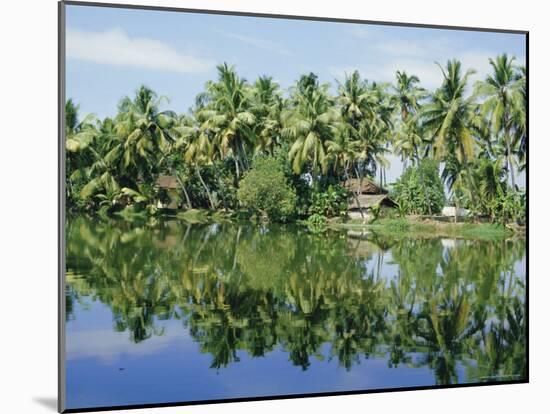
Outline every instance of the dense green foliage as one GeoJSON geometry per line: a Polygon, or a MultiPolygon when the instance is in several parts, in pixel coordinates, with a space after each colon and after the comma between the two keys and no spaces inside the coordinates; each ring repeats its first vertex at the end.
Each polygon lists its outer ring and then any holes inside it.
{"type": "Polygon", "coordinates": [[[315,214],[327,217],[340,217],[345,216],[348,208],[348,203],[349,195],[346,189],[339,185],[329,185],[325,191],[317,191],[312,194],[312,199],[309,211],[311,214],[315,214]]]}
{"type": "Polygon", "coordinates": [[[244,208],[257,212],[271,220],[284,222],[292,218],[296,210],[296,194],[293,188],[288,184],[282,168],[275,158],[268,157],[259,157],[254,160],[252,168],[249,170],[241,181],[237,194],[238,200],[244,208]]]}
{"type": "Polygon", "coordinates": [[[415,166],[408,167],[393,187],[393,196],[395,201],[399,204],[401,211],[407,214],[419,214],[423,215],[440,213],[444,205],[445,199],[445,194],[443,185],[439,177],[438,165],[434,160],[425,159],[415,166]]]}
{"type": "MultiPolygon", "coordinates": [[[[404,166],[418,166],[424,158],[442,165],[441,179],[448,189],[452,205],[470,209],[473,215],[489,215],[493,220],[520,221],[525,216],[524,203],[511,203],[525,198],[516,184],[516,175],[526,167],[526,87],[525,68],[516,66],[513,58],[503,55],[490,60],[492,73],[469,89],[471,70],[464,71],[459,61],[450,61],[441,67],[443,84],[432,93],[421,87],[417,76],[398,70],[394,85],[367,81],[356,71],[337,84],[336,95],[312,73],[300,76],[294,85],[284,92],[270,77],[263,76],[251,83],[239,76],[235,69],[224,64],[219,66],[217,79],[207,83],[189,112],[180,114],[164,108],[168,101],[145,86],[140,86],[133,97],[123,97],[114,117],[101,120],[91,116],[79,121],[77,105],[69,99],[66,106],[67,205],[70,210],[82,210],[109,214],[126,210],[154,214],[166,202],[167,194],[155,184],[159,176],[177,176],[179,208],[239,209],[238,191],[240,184],[257,156],[274,157],[280,163],[287,181],[296,195],[296,216],[304,218],[311,214],[342,215],[345,203],[336,185],[351,178],[370,179],[386,186],[387,153],[400,156],[404,166]]],[[[407,212],[435,213],[441,206],[435,191],[429,202],[421,197],[405,196],[407,212]]],[[[440,185],[431,182],[437,193],[440,185]]],[[[287,212],[289,205],[277,208],[287,212]]]]}

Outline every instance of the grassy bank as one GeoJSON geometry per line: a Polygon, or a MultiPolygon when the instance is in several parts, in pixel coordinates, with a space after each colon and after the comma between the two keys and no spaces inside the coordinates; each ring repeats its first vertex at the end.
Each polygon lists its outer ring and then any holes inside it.
{"type": "MultiPolygon", "coordinates": [[[[492,240],[513,237],[525,237],[525,227],[517,226],[513,228],[499,224],[483,223],[464,223],[444,222],[410,216],[402,218],[382,218],[370,223],[365,223],[360,219],[343,219],[337,218],[327,220],[325,228],[330,228],[336,230],[351,230],[361,232],[370,232],[385,236],[404,237],[420,237],[424,238],[439,237],[492,240]]],[[[263,218],[248,214],[244,211],[214,211],[203,209],[189,209],[162,216],[173,217],[191,224],[201,224],[217,222],[236,222],[241,221],[264,222],[263,218]]],[[[307,220],[299,220],[295,223],[308,226],[307,220]]]]}
{"type": "Polygon", "coordinates": [[[365,224],[360,220],[350,220],[346,222],[331,222],[331,227],[339,229],[362,230],[389,236],[409,236],[432,237],[470,238],[474,239],[493,239],[510,237],[516,235],[521,236],[521,232],[516,232],[500,224],[482,223],[454,223],[442,222],[431,220],[416,220],[413,218],[400,218],[390,219],[378,219],[375,223],[365,224]]]}

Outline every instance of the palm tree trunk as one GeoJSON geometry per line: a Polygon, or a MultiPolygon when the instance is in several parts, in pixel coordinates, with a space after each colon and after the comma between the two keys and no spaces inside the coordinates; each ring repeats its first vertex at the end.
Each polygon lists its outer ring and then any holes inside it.
{"type": "Polygon", "coordinates": [[[239,164],[235,153],[233,156],[235,165],[236,173],[236,179],[237,181],[236,186],[238,186],[238,181],[239,183],[240,177],[239,164]]]}
{"type": "MultiPolygon", "coordinates": [[[[363,212],[358,196],[356,192],[352,191],[352,193],[354,197],[360,212],[361,218],[363,220],[364,220],[364,216],[363,212]]],[[[348,167],[345,167],[344,172],[347,182],[350,183],[350,179],[348,171],[348,167]]]]}
{"type": "Polygon", "coordinates": [[[250,167],[250,166],[246,152],[242,141],[240,139],[239,141],[242,157],[244,160],[245,161],[244,164],[246,164],[246,169],[249,169],[250,167]]]}
{"type": "Polygon", "coordinates": [[[457,220],[459,212],[459,203],[458,198],[455,193],[455,213],[454,222],[457,223],[457,220]]]}
{"type": "MultiPolygon", "coordinates": [[[[221,197],[224,210],[227,210],[227,207],[226,198],[223,191],[221,191],[220,194],[221,197]]],[[[218,188],[222,189],[223,188],[221,184],[221,181],[218,175],[218,188]]]]}
{"type": "Polygon", "coordinates": [[[180,177],[176,174],[175,175],[177,180],[184,194],[186,201],[187,207],[188,209],[192,209],[192,204],[189,197],[188,192],[187,194],[186,188],[183,182],[180,177]]]}
{"type": "Polygon", "coordinates": [[[510,137],[508,125],[508,117],[505,113],[505,129],[504,134],[506,149],[506,160],[509,177],[511,180],[512,187],[515,191],[515,178],[513,169],[512,154],[511,152],[510,137]]]}
{"type": "Polygon", "coordinates": [[[207,196],[209,200],[210,205],[213,211],[215,208],[213,200],[210,192],[208,188],[208,187],[204,181],[200,172],[200,170],[197,164],[195,164],[195,168],[197,175],[207,194],[207,196]]]}
{"type": "Polygon", "coordinates": [[[516,187],[515,182],[515,176],[513,167],[513,163],[511,159],[511,155],[509,154],[507,159],[510,175],[512,188],[515,190],[516,187]]]}

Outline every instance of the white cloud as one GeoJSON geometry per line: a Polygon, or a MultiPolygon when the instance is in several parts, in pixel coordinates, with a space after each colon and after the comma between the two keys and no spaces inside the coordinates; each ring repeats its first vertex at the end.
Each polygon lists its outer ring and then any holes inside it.
{"type": "Polygon", "coordinates": [[[66,348],[66,356],[67,360],[73,360],[87,358],[97,358],[106,363],[111,363],[117,360],[122,354],[138,356],[152,355],[162,351],[168,347],[176,343],[182,351],[193,346],[193,342],[186,332],[181,326],[171,325],[168,329],[173,328],[164,335],[158,336],[153,336],[145,341],[136,344],[130,340],[128,332],[115,332],[111,329],[100,329],[88,331],[81,331],[71,332],[67,334],[66,348]]]}
{"type": "MultiPolygon", "coordinates": [[[[409,75],[413,74],[419,77],[422,86],[432,90],[440,86],[443,79],[442,71],[436,63],[437,61],[445,68],[447,60],[454,59],[458,59],[462,64],[462,73],[465,74],[468,69],[474,69],[475,73],[469,78],[469,87],[471,88],[476,80],[482,80],[491,72],[491,68],[489,64],[489,58],[495,56],[495,53],[486,51],[473,51],[459,54],[451,52],[435,54],[436,58],[428,58],[423,55],[416,57],[405,55],[403,57],[378,55],[371,62],[367,61],[356,66],[338,67],[334,67],[330,68],[330,73],[338,79],[343,79],[344,73],[351,74],[354,70],[358,70],[362,76],[372,81],[385,82],[395,82],[395,74],[397,70],[405,70],[409,75]]],[[[518,59],[519,64],[524,60],[518,59]]]]}
{"type": "Polygon", "coordinates": [[[235,33],[227,32],[219,32],[225,36],[232,38],[248,44],[265,50],[283,55],[289,55],[290,53],[286,48],[281,45],[277,43],[265,40],[260,38],[243,35],[235,33]]]}
{"type": "Polygon", "coordinates": [[[134,67],[155,70],[183,73],[196,73],[208,71],[216,64],[210,60],[179,52],[170,46],[165,44],[160,41],[146,38],[133,38],[121,29],[114,29],[102,32],[92,32],[77,30],[67,30],[67,58],[80,60],[109,65],[134,67]]]}

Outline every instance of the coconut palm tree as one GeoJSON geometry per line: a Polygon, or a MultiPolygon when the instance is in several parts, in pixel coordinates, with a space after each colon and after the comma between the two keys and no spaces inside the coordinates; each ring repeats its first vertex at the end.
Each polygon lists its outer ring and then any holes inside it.
{"type": "Polygon", "coordinates": [[[211,192],[202,175],[200,169],[201,166],[211,164],[215,158],[213,140],[211,136],[211,132],[195,125],[182,122],[176,129],[179,135],[179,138],[176,143],[176,147],[181,149],[184,154],[184,159],[189,165],[193,166],[196,175],[204,189],[208,199],[211,208],[215,210],[215,204],[211,192]]]}
{"type": "Polygon", "coordinates": [[[87,148],[92,142],[95,136],[95,123],[96,117],[92,114],[88,114],[81,122],[79,119],[79,106],[74,103],[72,99],[68,99],[65,106],[65,116],[66,120],[65,125],[65,146],[68,153],[77,153],[87,148]]]}
{"type": "Polygon", "coordinates": [[[485,99],[481,106],[481,112],[490,119],[491,131],[495,139],[501,141],[505,150],[506,168],[511,184],[515,189],[514,158],[514,136],[518,127],[522,130],[525,123],[523,113],[525,99],[522,90],[523,83],[522,78],[518,77],[514,63],[515,58],[503,54],[489,60],[493,72],[487,76],[485,80],[476,83],[476,94],[485,99]]]}
{"type": "Polygon", "coordinates": [[[471,190],[472,184],[468,163],[474,158],[476,145],[473,124],[475,105],[473,96],[466,97],[466,89],[468,78],[475,72],[468,69],[463,76],[461,62],[457,60],[449,60],[445,68],[438,64],[444,77],[441,87],[437,89],[431,98],[431,102],[424,106],[422,113],[423,126],[433,139],[433,151],[436,159],[445,161],[443,177],[454,194],[456,211],[455,220],[457,219],[459,207],[459,185],[463,191],[466,187],[471,190]]]}
{"type": "MultiPolygon", "coordinates": [[[[337,173],[341,168],[343,171],[344,177],[348,182],[350,179],[350,170],[356,161],[364,157],[361,148],[361,144],[358,140],[354,140],[353,127],[345,122],[337,126],[337,133],[333,139],[327,141],[327,151],[332,163],[334,170],[337,173]]],[[[362,209],[356,192],[353,192],[354,197],[359,209],[362,218],[364,218],[362,209]]]]}
{"type": "Polygon", "coordinates": [[[89,148],[93,143],[97,135],[96,121],[95,116],[90,114],[80,122],[78,112],[80,107],[74,103],[72,99],[68,99],[65,108],[65,147],[66,151],[65,155],[66,191],[67,200],[69,204],[74,204],[76,199],[78,199],[79,185],[82,181],[86,179],[85,172],[92,159],[89,148]]]}
{"type": "Polygon", "coordinates": [[[517,80],[520,84],[521,101],[518,102],[518,105],[513,112],[513,122],[515,134],[514,133],[513,147],[516,151],[516,155],[519,161],[519,170],[522,171],[526,168],[527,162],[526,155],[527,157],[527,81],[526,66],[520,66],[516,73],[517,80]]]}
{"type": "Polygon", "coordinates": [[[133,171],[136,181],[143,180],[151,180],[158,172],[158,167],[164,155],[169,151],[174,139],[173,127],[177,116],[173,111],[160,111],[159,107],[166,98],[162,97],[158,98],[154,91],[142,85],[138,89],[133,99],[125,96],[119,104],[119,113],[116,119],[116,131],[121,140],[121,149],[124,167],[133,171]]]}
{"type": "Polygon", "coordinates": [[[399,119],[395,130],[394,143],[394,147],[401,157],[405,168],[408,160],[414,160],[417,164],[419,160],[418,149],[423,141],[421,130],[416,116],[420,109],[420,101],[428,96],[426,91],[418,86],[419,82],[419,78],[415,75],[409,75],[404,71],[396,71],[396,84],[392,86],[393,92],[391,100],[397,111],[399,119]]]}
{"type": "Polygon", "coordinates": [[[215,148],[224,159],[230,153],[234,159],[237,183],[240,178],[241,172],[249,167],[247,155],[247,149],[254,147],[256,140],[253,127],[257,119],[251,111],[249,87],[245,80],[239,77],[234,68],[225,63],[218,66],[218,82],[208,82],[206,90],[206,105],[195,114],[201,125],[201,130],[212,133],[215,148]]]}
{"type": "Polygon", "coordinates": [[[462,76],[462,67],[459,60],[447,61],[446,69],[439,65],[444,78],[442,85],[433,95],[430,102],[424,107],[422,112],[423,124],[427,130],[434,138],[433,146],[436,158],[442,160],[449,156],[455,157],[463,166],[474,157],[475,143],[470,122],[473,118],[474,104],[473,97],[465,97],[468,78],[475,72],[470,69],[462,76]]]}
{"type": "Polygon", "coordinates": [[[339,120],[339,115],[333,100],[328,94],[326,86],[319,87],[314,83],[303,88],[303,79],[298,85],[292,97],[293,106],[283,113],[283,123],[284,127],[282,133],[284,137],[293,141],[289,154],[293,169],[296,174],[301,173],[306,165],[310,165],[313,180],[316,180],[319,173],[326,173],[329,165],[327,153],[327,141],[335,136],[335,128],[339,120]]]}
{"type": "Polygon", "coordinates": [[[251,110],[256,119],[255,129],[255,133],[258,139],[256,143],[255,153],[264,150],[273,155],[276,147],[281,144],[281,128],[282,130],[281,118],[284,102],[279,90],[279,86],[271,77],[263,76],[258,78],[251,89],[250,94],[251,110]]]}
{"type": "Polygon", "coordinates": [[[478,188],[479,194],[478,200],[482,204],[484,209],[490,214],[492,219],[494,220],[495,214],[494,204],[498,197],[502,195],[506,190],[504,172],[501,159],[492,160],[490,159],[481,159],[479,164],[475,172],[476,180],[479,184],[478,188]]]}
{"type": "Polygon", "coordinates": [[[410,117],[407,121],[401,124],[395,132],[393,144],[395,153],[400,156],[403,163],[403,169],[406,169],[409,160],[418,165],[420,160],[419,149],[425,142],[425,140],[423,136],[418,122],[415,117],[410,117]]]}
{"type": "Polygon", "coordinates": [[[420,101],[426,97],[426,92],[424,89],[417,86],[421,80],[415,75],[409,75],[404,71],[396,71],[396,84],[392,88],[394,93],[392,97],[395,105],[400,114],[401,120],[404,124],[407,121],[410,114],[415,114],[420,107],[420,101]]]}
{"type": "Polygon", "coordinates": [[[362,79],[358,71],[354,71],[350,76],[346,74],[344,82],[338,84],[338,102],[341,106],[342,116],[353,128],[357,129],[360,123],[367,115],[367,111],[370,111],[369,102],[369,96],[367,92],[368,82],[362,79]]]}

